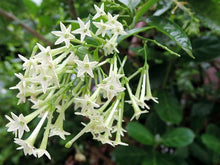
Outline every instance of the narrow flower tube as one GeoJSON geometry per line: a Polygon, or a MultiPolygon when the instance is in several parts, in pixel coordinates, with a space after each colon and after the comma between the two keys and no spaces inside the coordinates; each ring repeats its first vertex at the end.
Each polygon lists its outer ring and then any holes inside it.
{"type": "Polygon", "coordinates": [[[152,96],[150,84],[149,75],[149,69],[147,69],[146,76],[146,82],[147,80],[146,85],[146,94],[145,98],[148,102],[148,100],[152,100],[156,103],[158,103],[157,99],[159,98],[157,98],[152,96]]]}
{"type": "Polygon", "coordinates": [[[37,126],[29,137],[25,140],[20,139],[16,138],[14,140],[15,143],[20,145],[21,146],[17,148],[18,150],[23,149],[25,155],[32,155],[32,153],[35,157],[36,155],[34,144],[38,134],[39,134],[39,132],[48,114],[48,110],[43,116],[37,126]]]}

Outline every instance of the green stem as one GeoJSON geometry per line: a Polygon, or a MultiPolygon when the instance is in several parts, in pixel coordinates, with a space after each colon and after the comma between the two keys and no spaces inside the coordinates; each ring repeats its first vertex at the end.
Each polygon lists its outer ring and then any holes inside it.
{"type": "Polygon", "coordinates": [[[143,68],[139,68],[137,71],[127,78],[128,82],[129,81],[142,71],[143,68]]]}
{"type": "Polygon", "coordinates": [[[162,88],[163,90],[166,86],[170,72],[171,72],[172,65],[172,61],[171,60],[168,64],[166,73],[162,84],[162,88]]]}

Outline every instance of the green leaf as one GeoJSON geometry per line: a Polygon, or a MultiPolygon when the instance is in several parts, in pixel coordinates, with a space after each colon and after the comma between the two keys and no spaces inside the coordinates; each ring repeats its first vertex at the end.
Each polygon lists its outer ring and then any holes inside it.
{"type": "Polygon", "coordinates": [[[214,106],[214,103],[209,101],[200,101],[202,102],[195,103],[192,108],[192,111],[191,116],[205,116],[209,114],[210,114],[210,113],[214,106]]]}
{"type": "Polygon", "coordinates": [[[147,154],[147,152],[146,151],[133,146],[123,147],[125,146],[120,146],[118,147],[113,151],[112,156],[113,160],[117,162],[117,165],[124,165],[128,164],[128,165],[132,164],[130,165],[140,164],[143,159],[147,154]]]}
{"type": "Polygon", "coordinates": [[[152,145],[154,142],[154,138],[152,134],[151,134],[149,130],[147,130],[144,126],[137,122],[131,122],[127,125],[126,129],[129,135],[139,142],[143,144],[150,145],[152,145]]]}
{"type": "Polygon", "coordinates": [[[208,134],[203,134],[201,138],[202,138],[202,142],[210,149],[220,154],[220,142],[219,138],[216,137],[212,135],[208,134]]]}
{"type": "Polygon", "coordinates": [[[90,52],[87,47],[81,46],[79,46],[76,52],[80,60],[84,60],[83,59],[86,54],[90,54],[90,52]]]}
{"type": "Polygon", "coordinates": [[[118,43],[119,43],[125,39],[133,35],[137,34],[141,32],[143,32],[150,29],[155,28],[152,26],[147,26],[149,27],[135,28],[130,30],[126,32],[126,35],[120,36],[118,39],[118,43]]]}
{"type": "Polygon", "coordinates": [[[158,46],[164,49],[169,52],[169,53],[178,57],[179,57],[181,56],[177,53],[171,50],[167,47],[160,43],[155,40],[148,39],[148,41],[150,41],[154,43],[158,46]]]}
{"type": "Polygon", "coordinates": [[[202,2],[199,0],[189,0],[191,7],[195,13],[195,14],[201,21],[201,23],[213,30],[220,34],[220,21],[219,17],[220,13],[220,6],[218,2],[214,2],[209,0],[203,0],[202,2]]]}
{"type": "Polygon", "coordinates": [[[193,142],[195,136],[192,130],[191,130],[187,128],[181,127],[183,128],[177,128],[173,130],[168,132],[164,135],[162,137],[162,142],[165,146],[170,147],[183,147],[188,145],[193,142]]]}
{"type": "Polygon", "coordinates": [[[220,129],[217,125],[213,124],[209,124],[206,128],[206,133],[217,137],[220,137],[220,129]]]}
{"type": "Polygon", "coordinates": [[[24,3],[26,8],[29,12],[30,13],[36,15],[38,13],[39,9],[39,8],[33,1],[29,0],[23,0],[24,3]]]}
{"type": "Polygon", "coordinates": [[[176,99],[166,92],[161,91],[161,92],[158,93],[158,96],[159,104],[154,104],[154,107],[158,115],[163,121],[172,123],[173,124],[179,124],[181,122],[182,118],[182,111],[180,105],[177,101],[176,99]]]}
{"type": "Polygon", "coordinates": [[[191,43],[189,39],[182,29],[176,24],[172,22],[165,18],[157,16],[153,16],[149,18],[145,21],[150,25],[153,26],[159,31],[163,33],[169,37],[171,39],[187,53],[190,57],[194,58],[194,57],[192,53],[192,48],[191,43]]]}
{"type": "Polygon", "coordinates": [[[146,157],[143,162],[142,165],[176,165],[176,162],[174,162],[173,157],[168,154],[151,154],[147,156],[146,157]]]}
{"type": "Polygon", "coordinates": [[[139,12],[136,13],[136,16],[134,17],[133,24],[134,26],[139,20],[140,22],[140,18],[154,5],[158,0],[149,0],[143,5],[142,5],[141,9],[137,11],[139,12]]]}
{"type": "Polygon", "coordinates": [[[220,38],[219,38],[215,36],[205,36],[198,38],[192,41],[193,53],[195,56],[195,61],[200,62],[205,61],[209,61],[219,56],[220,56],[220,38]]]}
{"type": "Polygon", "coordinates": [[[205,163],[205,164],[209,164],[211,161],[211,156],[209,152],[208,153],[207,149],[201,146],[195,142],[193,143],[189,146],[189,149],[192,156],[205,163]]]}
{"type": "Polygon", "coordinates": [[[159,16],[166,12],[172,5],[173,1],[171,0],[161,0],[159,1],[157,6],[158,6],[156,11],[153,15],[155,16],[159,16]]]}
{"type": "Polygon", "coordinates": [[[151,132],[156,135],[157,134],[164,134],[166,129],[166,125],[159,117],[155,112],[150,112],[152,113],[149,113],[146,121],[147,125],[146,125],[150,132],[151,132]]]}
{"type": "Polygon", "coordinates": [[[120,2],[127,6],[131,9],[135,9],[137,5],[142,1],[140,0],[119,0],[119,2],[120,2]]]}

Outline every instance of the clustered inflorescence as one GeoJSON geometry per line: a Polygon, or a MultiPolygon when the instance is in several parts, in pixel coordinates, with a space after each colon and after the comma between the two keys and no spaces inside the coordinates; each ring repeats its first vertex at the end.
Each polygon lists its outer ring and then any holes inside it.
{"type": "Polygon", "coordinates": [[[120,140],[125,131],[122,127],[124,106],[125,101],[124,98],[126,89],[131,100],[126,101],[131,104],[134,110],[134,114],[132,118],[138,119],[142,113],[147,113],[149,108],[145,101],[152,100],[157,103],[157,98],[153,97],[151,93],[147,63],[133,74],[129,78],[125,76],[123,68],[126,61],[126,56],[121,62],[118,56],[117,42],[118,36],[126,34],[122,24],[117,19],[119,15],[112,16],[110,13],[105,14],[103,3],[100,7],[94,5],[97,12],[92,19],[85,22],[78,18],[79,28],[72,31],[70,24],[66,29],[64,24],[60,22],[61,31],[52,31],[53,34],[59,37],[55,43],[57,45],[64,42],[65,46],[54,49],[37,44],[34,48],[31,57],[28,59],[21,55],[18,56],[23,62],[24,74],[19,73],[15,75],[21,80],[18,84],[10,89],[20,90],[17,96],[19,99],[18,104],[24,103],[27,99],[33,103],[33,112],[26,116],[22,114],[18,116],[11,112],[12,117],[6,116],[9,121],[7,125],[9,132],[13,132],[15,136],[14,142],[19,145],[18,149],[22,149],[25,155],[33,155],[38,158],[45,154],[50,160],[50,155],[46,149],[49,137],[57,135],[64,140],[66,136],[71,134],[63,129],[65,117],[65,112],[70,106],[74,104],[74,111],[76,115],[80,115],[88,118],[88,123],[83,123],[84,127],[73,139],[67,142],[65,146],[69,147],[82,135],[87,132],[91,133],[93,138],[103,143],[107,143],[113,146],[118,145],[128,145],[120,140]],[[22,139],[24,132],[30,132],[28,124],[37,117],[40,118],[39,122],[28,138],[22,139]],[[140,73],[140,79],[135,94],[133,94],[128,81],[140,73]],[[37,149],[35,142],[39,133],[42,129],[44,132],[40,146],[37,149]],[[103,65],[109,66],[107,73],[102,69],[103,65]],[[77,39],[79,35],[81,39],[77,39]]]}

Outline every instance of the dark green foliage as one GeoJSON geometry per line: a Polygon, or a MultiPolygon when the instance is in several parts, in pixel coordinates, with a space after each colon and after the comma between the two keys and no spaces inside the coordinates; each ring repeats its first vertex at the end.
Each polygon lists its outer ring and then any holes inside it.
{"type": "Polygon", "coordinates": [[[127,125],[126,129],[128,133],[128,135],[135,139],[139,142],[146,145],[153,145],[154,141],[153,135],[143,126],[140,123],[136,122],[131,122],[127,125]]]}
{"type": "Polygon", "coordinates": [[[165,146],[170,147],[184,147],[192,143],[194,139],[195,135],[194,134],[191,130],[187,128],[179,127],[180,128],[172,129],[174,130],[168,132],[164,135],[162,137],[162,142],[165,146]]]}
{"type": "Polygon", "coordinates": [[[156,111],[159,116],[163,121],[168,122],[174,124],[179,124],[181,122],[182,118],[182,111],[180,105],[175,98],[170,95],[167,93],[163,91],[159,91],[161,92],[158,92],[158,97],[160,101],[160,103],[159,104],[155,104],[154,107],[156,111]]]}
{"type": "MultiPolygon", "coordinates": [[[[31,104],[25,104],[17,105],[16,91],[8,90],[19,81],[14,75],[14,73],[22,72],[22,63],[18,58],[17,54],[21,54],[28,58],[33,47],[37,42],[44,43],[19,26],[20,22],[33,29],[52,43],[56,38],[49,32],[59,29],[59,22],[62,21],[66,24],[70,24],[75,28],[79,25],[72,19],[69,1],[65,0],[43,0],[39,6],[31,0],[1,0],[0,9],[13,13],[20,21],[12,21],[0,15],[0,132],[0,164],[15,165],[31,164],[35,165],[67,164],[69,160],[73,164],[102,164],[111,159],[118,165],[218,165],[220,161],[220,116],[219,109],[220,89],[219,84],[220,74],[219,63],[216,59],[220,57],[220,0],[187,0],[188,4],[184,5],[188,10],[179,7],[173,14],[171,12],[176,5],[172,0],[115,0],[115,2],[105,1],[105,10],[113,14],[120,13],[119,19],[127,30],[127,34],[118,38],[121,60],[124,56],[128,56],[128,60],[125,65],[125,71],[129,76],[138,68],[143,66],[144,60],[144,52],[143,43],[147,42],[147,48],[151,87],[153,96],[158,97],[159,104],[149,101],[145,102],[151,107],[148,114],[141,116],[139,121],[130,121],[126,119],[132,115],[132,108],[125,104],[125,117],[124,119],[127,132],[122,140],[130,145],[113,148],[93,141],[91,135],[87,134],[77,141],[76,145],[87,158],[86,163],[80,163],[75,160],[74,156],[76,152],[75,148],[68,149],[64,148],[65,141],[55,137],[49,139],[48,150],[53,158],[50,162],[47,158],[37,159],[31,156],[25,157],[22,151],[15,150],[17,146],[13,142],[13,135],[7,132],[6,125],[8,121],[4,116],[13,112],[17,114],[21,113],[25,115],[29,113],[31,104]],[[144,25],[134,28],[139,21],[144,21],[144,25]],[[144,39],[134,43],[130,41],[137,39],[134,36],[144,39]],[[207,73],[208,68],[215,69],[214,73],[207,73]],[[171,56],[176,53],[182,57],[171,56]]],[[[93,5],[101,1],[75,0],[73,5],[76,9],[77,16],[85,20],[91,19],[88,15],[94,12],[93,5]]],[[[82,129],[81,118],[75,117],[71,108],[66,116],[65,129],[75,134],[82,129]]],[[[78,55],[82,58],[91,51],[82,46],[77,49],[78,55]]],[[[133,79],[130,87],[135,90],[139,79],[133,79]]],[[[90,44],[97,45],[99,41],[95,41],[88,37],[86,39],[90,44]]],[[[99,58],[99,49],[94,51],[94,59],[99,58]]],[[[30,127],[34,127],[36,123],[30,123],[30,127]]],[[[86,118],[82,119],[87,122],[86,118]]]]}

